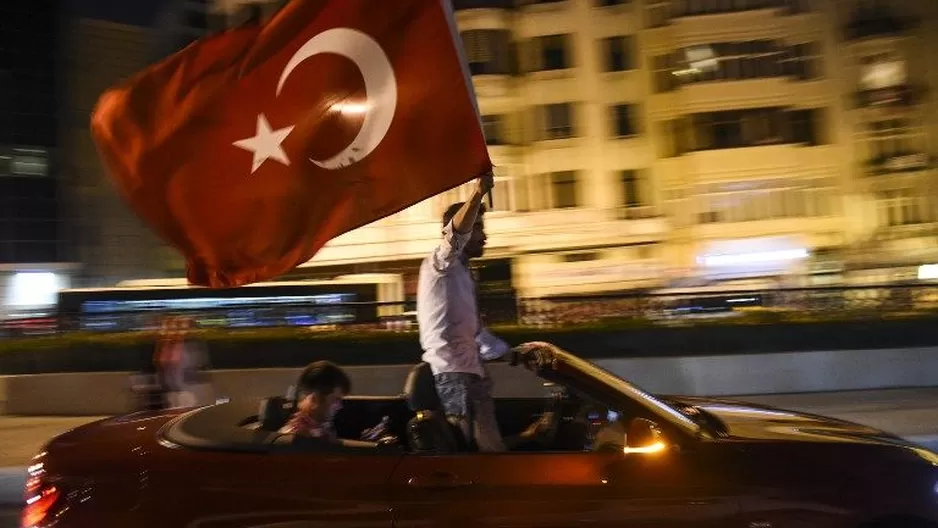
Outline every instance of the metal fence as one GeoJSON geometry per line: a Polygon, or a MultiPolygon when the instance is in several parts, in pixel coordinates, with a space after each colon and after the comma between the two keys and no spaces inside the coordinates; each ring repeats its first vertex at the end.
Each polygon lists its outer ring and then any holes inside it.
{"type": "Polygon", "coordinates": [[[693,319],[729,317],[747,315],[772,318],[827,317],[882,317],[924,314],[938,309],[938,285],[907,285],[799,288],[737,291],[725,290],[585,296],[539,299],[523,299],[519,301],[519,323],[525,325],[583,324],[613,318],[635,318],[676,321],[693,319]]]}
{"type": "MultiPolygon", "coordinates": [[[[480,309],[487,324],[513,324],[532,327],[553,327],[567,325],[600,324],[615,320],[642,319],[664,324],[692,324],[701,320],[747,316],[780,320],[804,318],[882,318],[938,313],[938,285],[913,284],[903,285],[752,290],[692,290],[648,293],[642,292],[538,298],[518,298],[512,295],[487,294],[480,297],[480,309]]],[[[306,327],[312,331],[336,328],[405,331],[416,327],[415,301],[382,303],[345,303],[323,306],[292,304],[268,306],[260,305],[237,310],[224,309],[184,312],[204,328],[306,327]],[[373,314],[362,318],[363,313],[373,314]]],[[[98,331],[123,331],[155,329],[165,314],[149,311],[98,314],[79,321],[63,321],[56,319],[7,323],[6,335],[48,334],[70,328],[98,331]]]]}

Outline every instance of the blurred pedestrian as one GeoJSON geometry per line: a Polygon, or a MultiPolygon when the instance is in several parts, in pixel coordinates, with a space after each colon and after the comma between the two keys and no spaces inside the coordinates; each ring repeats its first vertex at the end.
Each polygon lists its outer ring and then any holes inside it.
{"type": "Polygon", "coordinates": [[[163,388],[167,408],[192,407],[202,404],[206,405],[213,402],[211,395],[198,394],[210,389],[206,374],[207,355],[203,344],[190,338],[192,322],[190,318],[168,316],[163,319],[156,346],[154,361],[158,374],[159,383],[163,388]]]}

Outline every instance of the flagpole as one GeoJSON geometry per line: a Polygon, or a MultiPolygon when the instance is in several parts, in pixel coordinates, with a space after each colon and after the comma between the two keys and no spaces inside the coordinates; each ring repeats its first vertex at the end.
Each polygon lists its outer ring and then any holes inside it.
{"type": "MultiPolygon", "coordinates": [[[[463,77],[479,123],[480,130],[484,129],[477,99],[471,77],[471,73],[468,66],[468,62],[455,19],[455,12],[452,4],[452,0],[440,0],[444,12],[450,29],[453,42],[460,60],[460,64],[463,71],[463,77]]],[[[487,195],[490,210],[494,209],[492,190],[490,189],[487,195]]]]}

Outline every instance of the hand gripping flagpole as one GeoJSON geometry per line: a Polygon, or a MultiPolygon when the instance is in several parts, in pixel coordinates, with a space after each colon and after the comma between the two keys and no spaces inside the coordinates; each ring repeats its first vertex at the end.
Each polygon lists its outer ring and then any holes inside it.
{"type": "MultiPolygon", "coordinates": [[[[440,0],[444,12],[448,23],[455,48],[460,59],[460,64],[463,71],[463,77],[479,123],[480,130],[483,129],[483,125],[477,99],[472,81],[467,59],[455,19],[454,11],[451,0],[440,0]]],[[[492,190],[491,188],[487,194],[489,207],[490,210],[494,209],[492,190]]]]}

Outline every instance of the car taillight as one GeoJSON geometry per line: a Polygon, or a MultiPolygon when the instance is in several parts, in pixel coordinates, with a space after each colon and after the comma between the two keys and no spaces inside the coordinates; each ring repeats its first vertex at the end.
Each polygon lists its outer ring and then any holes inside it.
{"type": "Polygon", "coordinates": [[[42,463],[30,466],[25,489],[25,503],[21,517],[21,528],[43,528],[53,521],[60,507],[63,496],[62,490],[53,484],[46,482],[44,478],[45,474],[42,463]]]}

